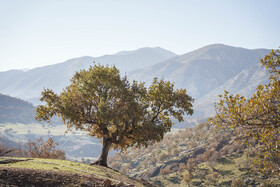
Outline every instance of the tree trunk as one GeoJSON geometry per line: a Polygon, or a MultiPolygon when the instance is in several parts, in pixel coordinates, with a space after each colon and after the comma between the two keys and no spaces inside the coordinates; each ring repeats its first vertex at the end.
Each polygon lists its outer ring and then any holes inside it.
{"type": "Polygon", "coordinates": [[[101,154],[99,158],[96,162],[95,162],[90,165],[99,165],[103,166],[108,167],[107,165],[107,161],[108,153],[110,149],[112,142],[109,138],[107,138],[103,137],[103,145],[101,154]]]}

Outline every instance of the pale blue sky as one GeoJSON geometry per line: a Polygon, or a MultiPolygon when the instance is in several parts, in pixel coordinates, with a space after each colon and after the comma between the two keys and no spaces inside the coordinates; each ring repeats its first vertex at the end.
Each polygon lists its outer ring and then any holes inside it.
{"type": "Polygon", "coordinates": [[[132,50],[143,47],[161,47],[172,51],[178,54],[183,54],[209,44],[218,43],[247,48],[278,48],[280,44],[280,1],[275,0],[150,0],[48,0],[0,0],[0,71],[5,71],[11,69],[32,68],[62,62],[68,59],[86,55],[95,57],[107,54],[112,54],[124,50],[132,50]]]}

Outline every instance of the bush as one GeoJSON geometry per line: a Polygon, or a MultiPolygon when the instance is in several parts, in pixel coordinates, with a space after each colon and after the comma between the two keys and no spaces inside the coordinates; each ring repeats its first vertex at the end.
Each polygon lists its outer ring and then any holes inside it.
{"type": "Polygon", "coordinates": [[[167,159],[168,155],[164,152],[162,152],[159,156],[159,161],[162,162],[167,159]]]}
{"type": "Polygon", "coordinates": [[[57,142],[53,142],[55,141],[50,137],[45,143],[42,138],[37,139],[33,140],[29,140],[27,143],[23,144],[19,144],[19,148],[9,148],[4,145],[0,145],[0,156],[20,157],[39,158],[59,159],[66,159],[65,154],[65,152],[58,149],[55,147],[59,144],[57,142]]]}
{"type": "Polygon", "coordinates": [[[33,140],[29,140],[24,146],[25,148],[23,152],[23,154],[25,157],[36,158],[40,158],[59,159],[66,159],[65,154],[65,152],[58,149],[56,149],[56,147],[58,144],[57,142],[53,142],[55,141],[50,137],[45,143],[42,138],[37,139],[33,140]]]}
{"type": "Polygon", "coordinates": [[[161,176],[162,175],[166,175],[171,173],[170,167],[164,167],[166,168],[162,168],[160,171],[161,176]]]}
{"type": "Polygon", "coordinates": [[[241,187],[245,185],[244,181],[242,179],[238,178],[239,179],[236,179],[232,182],[231,187],[241,187]]]}
{"type": "Polygon", "coordinates": [[[187,184],[188,184],[189,187],[190,185],[190,183],[192,178],[191,174],[187,169],[186,171],[182,173],[184,182],[187,184]]]}
{"type": "Polygon", "coordinates": [[[218,179],[219,174],[217,172],[213,172],[205,176],[207,182],[211,184],[216,185],[216,183],[218,179]]]}

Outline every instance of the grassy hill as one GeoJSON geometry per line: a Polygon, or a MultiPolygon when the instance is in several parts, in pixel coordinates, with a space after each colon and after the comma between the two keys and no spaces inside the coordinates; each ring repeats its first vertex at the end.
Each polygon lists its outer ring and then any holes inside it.
{"type": "Polygon", "coordinates": [[[109,186],[109,184],[116,186],[151,186],[151,185],[142,181],[137,181],[130,178],[112,169],[99,166],[92,166],[80,163],[63,160],[48,159],[28,158],[23,158],[1,157],[0,160],[0,184],[6,185],[25,186],[70,186],[109,186]]]}

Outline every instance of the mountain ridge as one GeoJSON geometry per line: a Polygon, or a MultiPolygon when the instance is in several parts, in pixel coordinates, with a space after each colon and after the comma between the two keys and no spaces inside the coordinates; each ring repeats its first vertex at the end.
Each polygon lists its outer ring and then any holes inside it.
{"type": "MultiPolygon", "coordinates": [[[[72,58],[64,62],[39,68],[32,69],[26,72],[20,71],[10,71],[6,73],[0,72],[0,92],[25,99],[38,105],[38,99],[43,88],[49,88],[57,92],[69,84],[69,81],[75,72],[81,69],[86,69],[94,62],[104,64],[115,65],[120,70],[122,75],[126,74],[130,80],[134,80],[144,82],[148,85],[152,82],[154,77],[163,78],[175,83],[175,88],[185,88],[188,94],[194,98],[195,116],[200,115],[204,118],[213,111],[213,107],[209,108],[210,104],[214,106],[213,94],[219,95],[224,86],[226,88],[238,87],[238,91],[248,92],[248,96],[253,93],[254,89],[245,83],[241,85],[236,81],[232,80],[243,71],[247,71],[251,72],[249,76],[259,76],[252,71],[260,71],[256,69],[248,71],[251,67],[257,67],[259,63],[259,59],[269,53],[269,49],[248,49],[240,47],[235,47],[222,44],[212,44],[178,56],[178,55],[159,47],[153,48],[142,48],[132,51],[124,51],[111,55],[106,55],[99,57],[95,57],[85,56],[76,58],[72,58]],[[207,101],[206,98],[212,98],[207,101]],[[204,101],[205,105],[201,104],[204,101]],[[212,111],[206,111],[208,109],[212,111]]],[[[263,83],[269,79],[265,76],[256,79],[258,83],[263,83]]],[[[239,81],[246,80],[250,80],[250,77],[240,76],[239,81]]]]}
{"type": "Polygon", "coordinates": [[[259,59],[269,52],[265,49],[258,49],[250,50],[243,48],[239,48],[218,44],[214,45],[210,45],[188,53],[169,59],[165,61],[145,68],[140,71],[130,73],[129,76],[133,79],[139,80],[144,77],[144,82],[151,83],[153,77],[157,77],[166,79],[176,83],[176,87],[185,88],[196,100],[213,89],[221,85],[244,69],[246,69],[254,65],[259,63],[259,59]],[[164,71],[166,69],[169,71],[164,71]]]}
{"type": "Polygon", "coordinates": [[[35,104],[39,103],[38,99],[43,88],[48,88],[52,89],[56,92],[59,92],[66,86],[70,83],[70,80],[74,73],[82,69],[86,69],[95,62],[101,64],[116,65],[120,69],[122,73],[135,69],[143,65],[148,65],[159,62],[166,59],[170,57],[176,56],[176,54],[161,48],[142,48],[137,50],[131,51],[130,54],[118,56],[111,55],[107,55],[99,57],[93,57],[87,56],[72,58],[63,62],[57,64],[40,67],[32,69],[26,72],[19,70],[15,70],[3,72],[0,72],[0,92],[6,94],[16,97],[19,97],[31,101],[35,104]]]}

